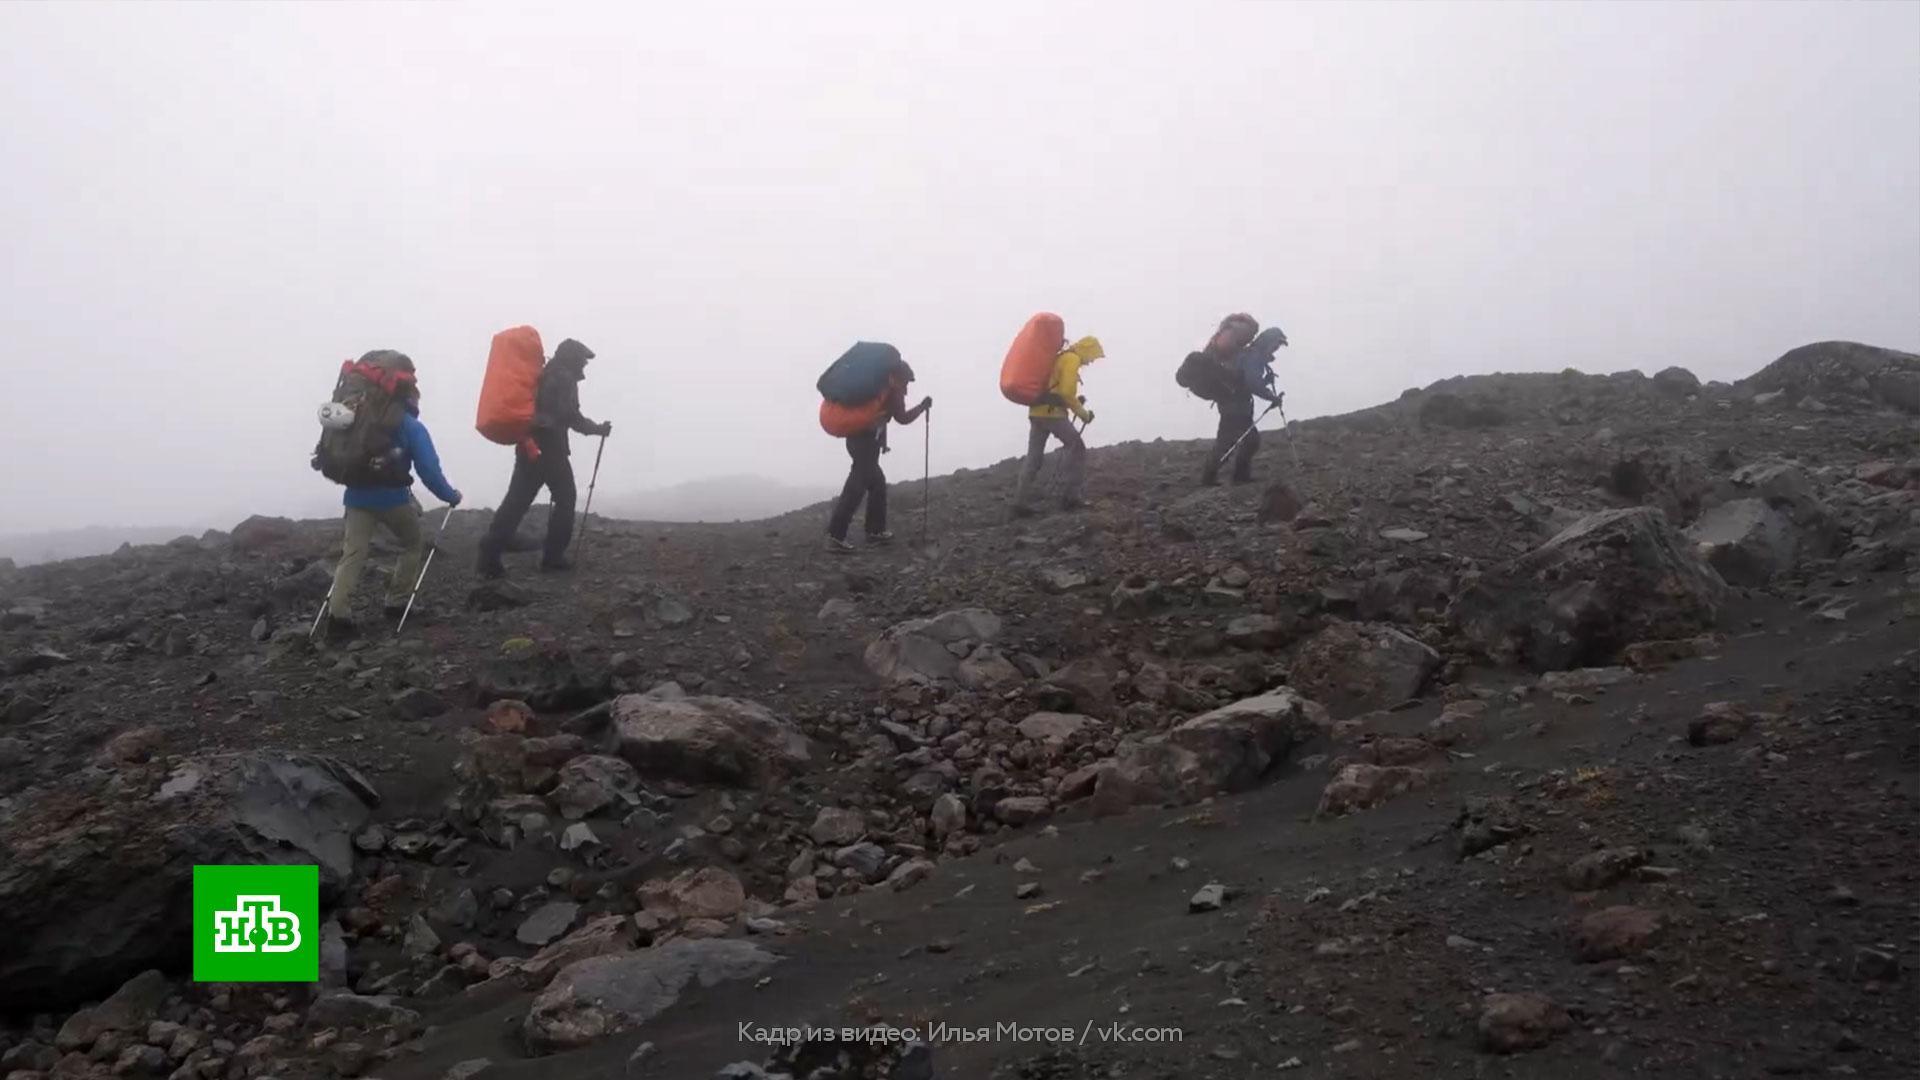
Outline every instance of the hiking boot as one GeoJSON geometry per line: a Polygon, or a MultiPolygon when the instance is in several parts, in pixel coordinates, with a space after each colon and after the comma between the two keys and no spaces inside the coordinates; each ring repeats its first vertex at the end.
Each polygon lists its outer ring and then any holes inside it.
{"type": "Polygon", "coordinates": [[[330,644],[341,644],[354,640],[358,635],[358,629],[351,619],[336,617],[329,614],[325,620],[322,632],[325,641],[330,644]]]}
{"type": "Polygon", "coordinates": [[[478,557],[476,565],[476,572],[481,579],[494,580],[503,578],[507,575],[507,571],[500,557],[497,553],[482,550],[478,557]]]}
{"type": "Polygon", "coordinates": [[[1015,519],[1028,519],[1037,516],[1037,511],[1031,506],[1024,504],[1014,504],[1010,510],[1010,516],[1015,519]]]}
{"type": "Polygon", "coordinates": [[[889,530],[867,535],[866,541],[869,546],[887,546],[893,543],[894,534],[889,530]]]}
{"type": "Polygon", "coordinates": [[[853,553],[857,550],[854,545],[846,540],[828,535],[825,542],[825,548],[828,553],[845,555],[853,553]]]}
{"type": "Polygon", "coordinates": [[[563,556],[555,559],[543,559],[539,565],[540,570],[545,573],[562,573],[569,572],[575,568],[572,560],[563,556]]]}
{"type": "Polygon", "coordinates": [[[396,603],[388,603],[383,606],[383,616],[389,620],[396,621],[408,614],[408,604],[404,601],[396,603]]]}

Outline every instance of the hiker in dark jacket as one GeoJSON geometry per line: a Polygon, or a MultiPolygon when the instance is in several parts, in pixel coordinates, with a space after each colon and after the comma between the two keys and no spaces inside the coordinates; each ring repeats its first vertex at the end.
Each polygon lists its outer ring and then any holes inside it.
{"type": "Polygon", "coordinates": [[[905,405],[906,388],[913,378],[911,368],[901,361],[895,374],[890,378],[886,399],[878,420],[872,428],[844,439],[853,465],[829,520],[827,550],[844,555],[856,550],[847,538],[856,510],[865,502],[865,538],[870,545],[884,545],[892,542],[893,534],[887,529],[887,481],[879,459],[887,448],[887,429],[890,422],[910,425],[931,409],[932,401],[930,395],[910,410],[905,405]]]}
{"type": "MultiPolygon", "coordinates": [[[[402,552],[386,588],[384,611],[389,618],[399,618],[419,577],[426,544],[420,521],[422,510],[412,494],[410,474],[402,486],[348,486],[344,492],[345,522],[342,556],[336,568],[327,603],[327,639],[341,642],[355,633],[351,609],[351,599],[366,565],[375,529],[384,527],[401,544],[402,552]]],[[[404,416],[393,436],[403,473],[416,472],[430,491],[450,507],[460,505],[463,495],[446,480],[430,434],[419,418],[418,386],[409,384],[404,416]]],[[[411,361],[406,361],[406,370],[412,371],[411,361]]]]}
{"type": "Polygon", "coordinates": [[[1267,327],[1231,358],[1228,384],[1232,391],[1216,402],[1219,414],[1216,440],[1203,472],[1202,485],[1217,486],[1219,469],[1230,451],[1233,455],[1232,481],[1237,484],[1252,481],[1252,464],[1261,443],[1254,410],[1256,397],[1277,406],[1284,396],[1272,386],[1271,367],[1277,349],[1287,343],[1285,333],[1278,327],[1267,327]]]}
{"type": "MultiPolygon", "coordinates": [[[[1201,482],[1203,486],[1217,486],[1219,465],[1229,448],[1252,424],[1251,396],[1244,394],[1235,363],[1241,351],[1251,344],[1259,330],[1259,324],[1249,315],[1241,313],[1227,316],[1202,350],[1189,356],[1188,363],[1203,361],[1211,373],[1207,381],[1211,386],[1205,395],[1212,400],[1219,414],[1215,446],[1210,450],[1202,471],[1201,482]]],[[[1250,451],[1236,458],[1236,480],[1241,471],[1239,462],[1244,461],[1250,471],[1251,455],[1250,451]]]]}
{"type": "Polygon", "coordinates": [[[566,555],[573,531],[577,489],[570,458],[570,432],[605,437],[612,432],[612,423],[594,423],[581,413],[578,385],[594,352],[571,337],[561,342],[543,369],[538,383],[530,449],[524,445],[516,448],[515,463],[509,487],[479,548],[478,571],[483,577],[499,577],[506,574],[502,556],[528,509],[543,486],[551,494],[551,507],[543,547],[541,570],[560,571],[571,567],[566,555]]]}

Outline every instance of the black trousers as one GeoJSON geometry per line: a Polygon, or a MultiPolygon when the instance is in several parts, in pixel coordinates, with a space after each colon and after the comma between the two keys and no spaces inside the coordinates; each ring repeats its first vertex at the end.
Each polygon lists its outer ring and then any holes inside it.
{"type": "Polygon", "coordinates": [[[564,556],[573,535],[577,489],[570,457],[566,452],[545,452],[536,460],[529,458],[524,450],[516,450],[515,463],[508,490],[497,510],[482,545],[483,558],[496,561],[506,549],[521,521],[543,487],[550,493],[552,504],[543,546],[543,558],[550,563],[564,556]]]}
{"type": "Polygon", "coordinates": [[[849,474],[830,518],[829,533],[836,539],[845,540],[856,511],[864,499],[866,508],[865,519],[865,532],[870,537],[886,532],[887,519],[887,481],[879,460],[884,446],[883,428],[870,432],[850,437],[845,440],[852,463],[849,474]]]}
{"type": "Polygon", "coordinates": [[[1234,454],[1232,477],[1235,481],[1247,481],[1251,479],[1253,461],[1260,445],[1261,433],[1252,429],[1255,421],[1253,398],[1249,397],[1244,399],[1233,399],[1218,403],[1219,420],[1215,443],[1203,470],[1203,481],[1210,483],[1216,481],[1222,460],[1237,440],[1241,440],[1234,454]]]}

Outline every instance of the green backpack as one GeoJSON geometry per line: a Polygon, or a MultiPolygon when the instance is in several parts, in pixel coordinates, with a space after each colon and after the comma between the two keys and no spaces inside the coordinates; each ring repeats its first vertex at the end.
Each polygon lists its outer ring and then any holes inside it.
{"type": "Polygon", "coordinates": [[[375,350],[354,361],[343,362],[331,400],[318,410],[322,432],[312,455],[311,466],[335,483],[353,487],[406,487],[412,484],[408,461],[398,442],[397,433],[407,413],[407,401],[417,393],[415,368],[409,357],[394,350],[375,350]]]}

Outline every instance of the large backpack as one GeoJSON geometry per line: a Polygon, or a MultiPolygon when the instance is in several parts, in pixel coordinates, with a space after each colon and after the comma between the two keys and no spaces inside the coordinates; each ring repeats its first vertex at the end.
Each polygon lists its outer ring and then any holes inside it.
{"type": "Polygon", "coordinates": [[[405,487],[412,484],[409,464],[396,438],[416,383],[414,364],[405,354],[390,350],[376,350],[342,364],[330,402],[320,408],[322,432],[313,454],[311,466],[335,483],[355,487],[405,487]]]}
{"type": "Polygon", "coordinates": [[[888,344],[872,342],[857,342],[837,359],[817,380],[816,387],[826,402],[844,406],[865,405],[888,390],[889,380],[904,362],[898,349],[888,344]]]}
{"type": "Polygon", "coordinates": [[[1204,399],[1216,403],[1239,395],[1236,374],[1208,352],[1201,351],[1188,354],[1177,370],[1175,377],[1177,385],[1204,399]]]}
{"type": "Polygon", "coordinates": [[[1066,345],[1063,319],[1058,315],[1044,312],[1033,315],[1015,338],[1005,357],[1000,377],[1001,392],[1009,401],[1026,406],[1059,403],[1049,391],[1055,362],[1066,345]]]}
{"type": "Polygon", "coordinates": [[[1275,391],[1276,376],[1272,369],[1277,349],[1287,344],[1286,334],[1278,327],[1269,327],[1260,331],[1251,344],[1239,352],[1235,359],[1235,373],[1244,392],[1252,393],[1270,400],[1275,391]]]}
{"type": "MultiPolygon", "coordinates": [[[[892,347],[862,342],[871,349],[886,350],[888,362],[880,370],[880,378],[872,393],[863,399],[839,401],[827,395],[828,376],[835,374],[832,367],[819,381],[823,397],[819,412],[820,427],[828,434],[837,438],[846,438],[866,433],[880,427],[889,416],[889,405],[894,394],[915,380],[914,372],[892,347]]],[[[860,349],[862,345],[857,345],[848,355],[860,349]]],[[[873,386],[870,379],[862,385],[873,386]]]]}
{"type": "Polygon", "coordinates": [[[499,332],[493,337],[479,398],[475,429],[490,441],[505,445],[518,445],[530,437],[536,409],[538,384],[544,365],[542,342],[537,331],[530,326],[518,326],[499,332]]]}

